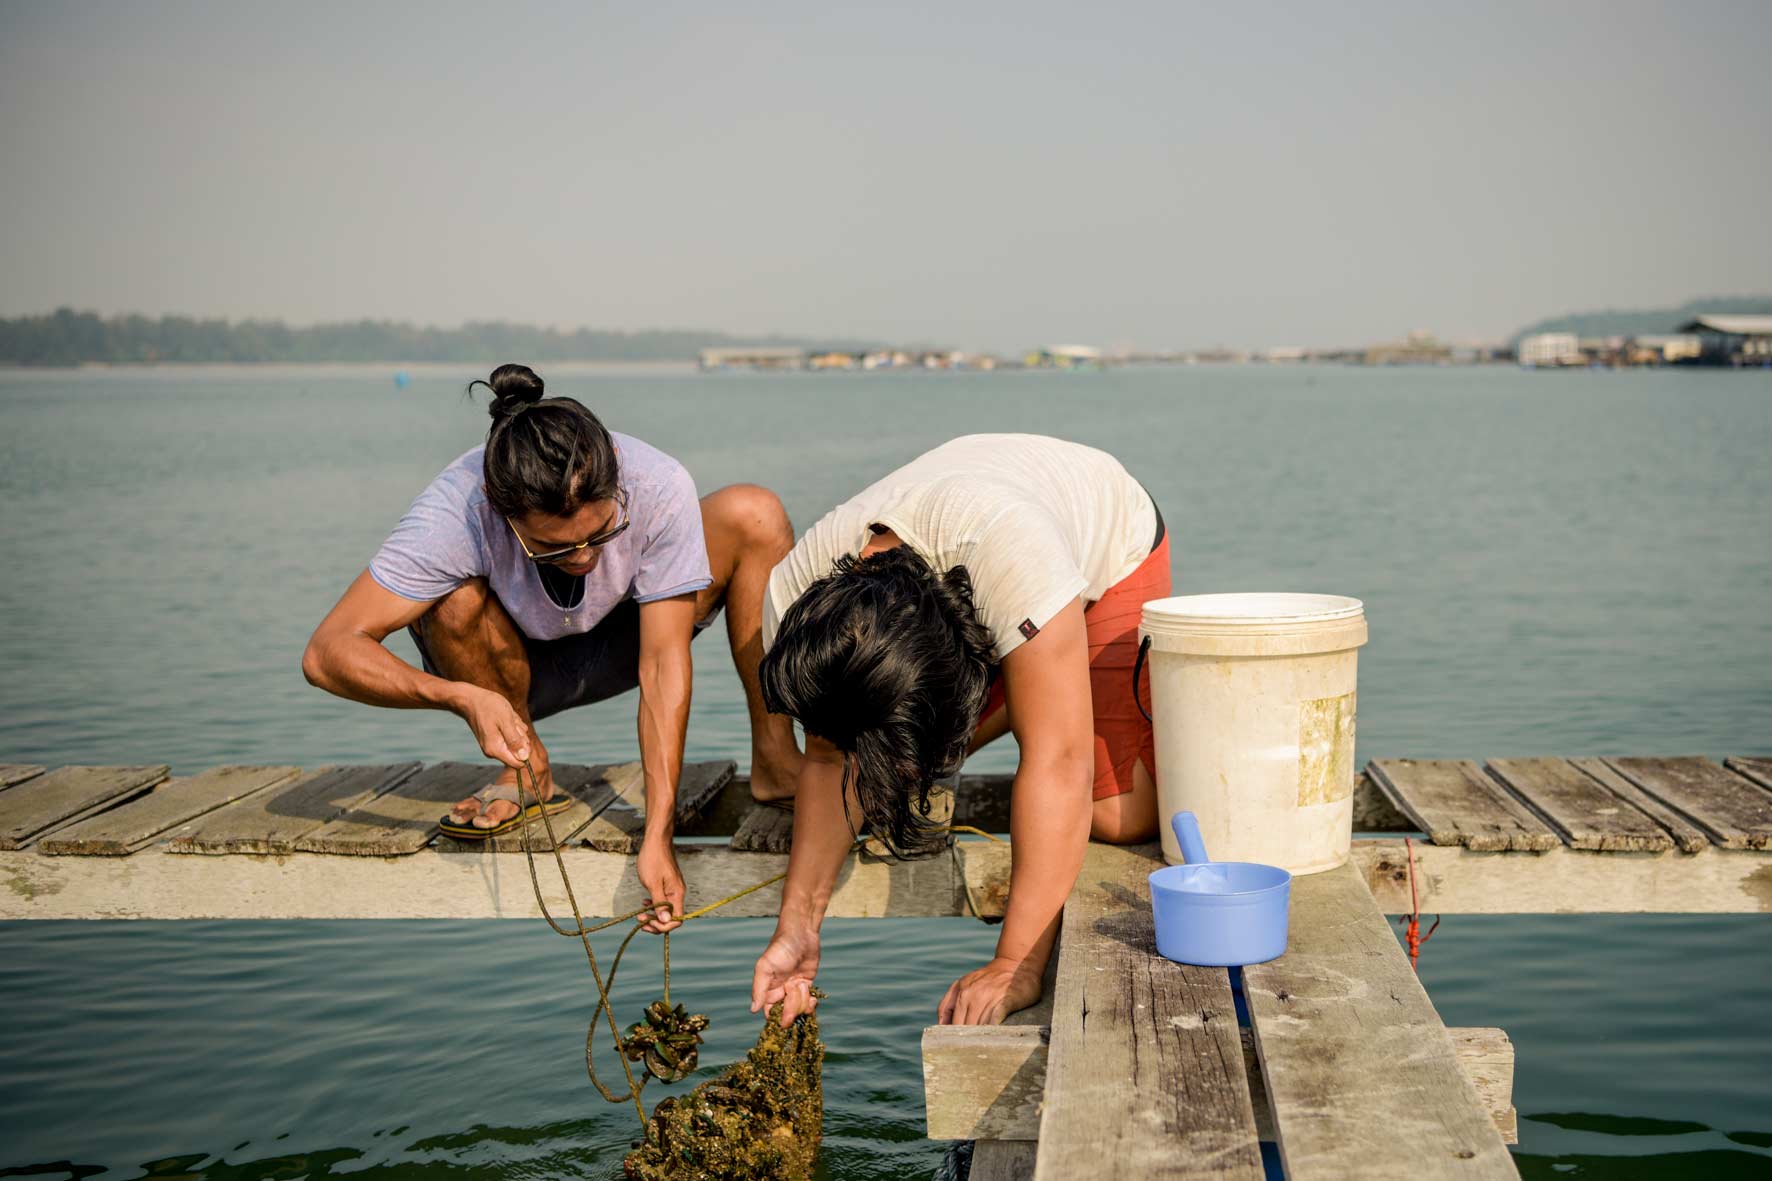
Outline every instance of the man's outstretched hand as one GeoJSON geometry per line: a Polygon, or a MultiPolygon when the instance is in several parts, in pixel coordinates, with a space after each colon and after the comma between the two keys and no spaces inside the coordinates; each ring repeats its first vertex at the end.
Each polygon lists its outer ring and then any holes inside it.
{"type": "Polygon", "coordinates": [[[656,906],[649,916],[642,917],[641,926],[650,933],[664,933],[682,925],[681,919],[685,912],[685,885],[670,840],[648,837],[644,842],[637,859],[636,872],[647,893],[648,902],[656,906]]]}
{"type": "Polygon", "coordinates": [[[820,957],[819,937],[816,931],[782,931],[779,927],[770,943],[758,960],[754,969],[751,1012],[765,1010],[779,1001],[783,1006],[780,1022],[785,1026],[802,1013],[813,1011],[818,1001],[812,989],[820,957]]]}

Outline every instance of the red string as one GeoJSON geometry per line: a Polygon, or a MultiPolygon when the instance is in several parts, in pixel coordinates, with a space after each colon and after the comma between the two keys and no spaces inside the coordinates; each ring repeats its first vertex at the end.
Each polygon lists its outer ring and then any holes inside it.
{"type": "Polygon", "coordinates": [[[1405,842],[1412,903],[1412,913],[1407,919],[1405,939],[1412,967],[1418,972],[1418,961],[1421,946],[1432,936],[1440,924],[1441,916],[1435,915],[1433,922],[1425,936],[1420,931],[1420,919],[1419,900],[1411,838],[1405,837],[1405,842]]]}

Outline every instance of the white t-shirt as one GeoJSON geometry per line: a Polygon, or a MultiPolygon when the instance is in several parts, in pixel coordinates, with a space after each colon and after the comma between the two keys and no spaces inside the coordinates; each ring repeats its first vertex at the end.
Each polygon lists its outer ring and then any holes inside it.
{"type": "Polygon", "coordinates": [[[995,640],[995,658],[1001,661],[1078,596],[1091,603],[1138,567],[1151,553],[1157,514],[1149,495],[1112,455],[1087,446],[1038,435],[992,434],[959,437],[929,452],[873,484],[817,521],[773,570],[765,597],[762,632],[765,650],[772,646],[781,617],[813,581],[830,573],[837,557],[861,553],[875,523],[889,528],[939,572],[963,565],[971,576],[975,609],[995,640]]]}

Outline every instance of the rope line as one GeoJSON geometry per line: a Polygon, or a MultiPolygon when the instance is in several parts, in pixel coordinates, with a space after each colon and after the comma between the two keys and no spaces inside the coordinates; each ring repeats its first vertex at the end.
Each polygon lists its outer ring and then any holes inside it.
{"type": "Polygon", "coordinates": [[[1435,914],[1433,923],[1425,935],[1420,932],[1420,910],[1414,858],[1411,838],[1405,837],[1405,844],[1412,903],[1412,912],[1406,919],[1405,939],[1412,968],[1419,973],[1418,961],[1421,947],[1433,934],[1440,924],[1442,916],[1435,914]]]}
{"type": "MultiPolygon", "coordinates": [[[[637,1081],[614,1012],[612,997],[615,977],[629,944],[645,928],[637,922],[621,941],[605,977],[588,936],[658,910],[656,899],[631,912],[587,927],[576,897],[548,811],[542,805],[538,777],[529,760],[524,760],[517,774],[519,810],[526,790],[535,800],[574,919],[572,928],[564,927],[549,911],[540,883],[530,839],[531,818],[526,818],[519,827],[520,840],[537,904],[549,927],[560,936],[580,939],[600,997],[587,1029],[585,1061],[590,1080],[604,1099],[612,1104],[632,1100],[644,1134],[650,1140],[652,1131],[639,1095],[650,1077],[643,1071],[637,1081]],[[616,1095],[598,1076],[594,1064],[597,1022],[600,1015],[605,1018],[628,1085],[628,1092],[616,1095]],[[525,788],[524,771],[530,779],[525,788]]],[[[683,915],[678,924],[702,917],[786,878],[786,870],[683,915]]],[[[662,932],[663,1002],[670,1008],[670,931],[662,932]]],[[[969,825],[948,825],[936,831],[976,835],[1003,844],[1001,838],[969,825]]],[[[850,853],[864,848],[868,838],[859,836],[851,846],[850,853]]]]}

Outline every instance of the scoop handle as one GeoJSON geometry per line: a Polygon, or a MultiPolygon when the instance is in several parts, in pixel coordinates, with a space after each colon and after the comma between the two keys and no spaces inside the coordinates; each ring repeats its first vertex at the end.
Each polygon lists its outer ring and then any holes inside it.
{"type": "Polygon", "coordinates": [[[1184,810],[1176,813],[1171,820],[1171,825],[1180,847],[1185,863],[1190,865],[1210,863],[1195,814],[1190,811],[1184,810]]]}

